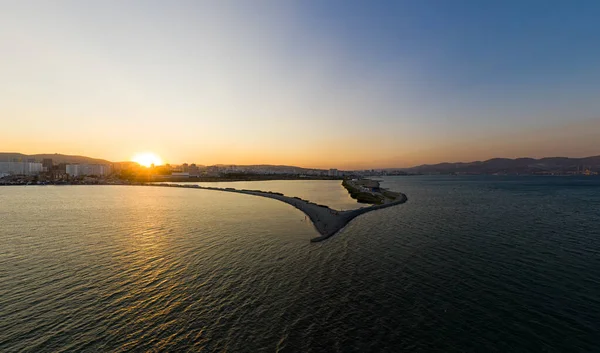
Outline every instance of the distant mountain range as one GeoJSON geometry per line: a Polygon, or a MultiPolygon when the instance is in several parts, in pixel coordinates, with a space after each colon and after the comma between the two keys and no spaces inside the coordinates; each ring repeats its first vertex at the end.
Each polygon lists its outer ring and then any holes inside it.
{"type": "MultiPolygon", "coordinates": [[[[588,169],[595,172],[600,172],[600,155],[583,158],[551,157],[538,159],[526,158],[509,159],[505,158],[496,158],[482,161],[451,163],[428,164],[407,168],[393,168],[393,170],[400,170],[410,173],[433,174],[536,174],[559,173],[573,173],[588,169]]],[[[67,163],[112,164],[113,162],[107,160],[76,155],[52,154],[37,154],[29,155],[18,153],[12,153],[0,152],[0,161],[10,161],[15,159],[23,161],[34,158],[37,162],[47,158],[52,159],[54,164],[67,163]]],[[[235,165],[235,167],[251,170],[256,169],[265,169],[301,173],[312,170],[324,170],[317,168],[306,168],[282,165],[268,165],[235,165]]],[[[232,167],[233,165],[220,164],[216,167],[232,167]]],[[[121,163],[134,163],[132,162],[117,162],[121,163]]]]}
{"type": "Polygon", "coordinates": [[[600,156],[592,156],[583,158],[551,157],[538,159],[526,158],[509,159],[505,158],[496,158],[484,161],[479,161],[463,163],[444,163],[429,165],[422,165],[406,169],[406,171],[414,173],[434,174],[529,174],[566,173],[572,173],[589,169],[595,171],[600,171],[600,156]]]}
{"type": "Polygon", "coordinates": [[[0,152],[0,161],[11,161],[15,159],[22,161],[27,161],[27,159],[34,159],[41,162],[44,159],[52,159],[54,164],[67,163],[78,163],[101,164],[110,164],[114,163],[103,159],[92,158],[84,156],[73,155],[55,154],[37,154],[29,155],[18,153],[12,153],[0,152]]]}

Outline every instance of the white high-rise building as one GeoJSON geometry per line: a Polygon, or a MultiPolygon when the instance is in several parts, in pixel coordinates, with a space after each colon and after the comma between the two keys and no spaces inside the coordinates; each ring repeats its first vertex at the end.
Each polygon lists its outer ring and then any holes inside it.
{"type": "Polygon", "coordinates": [[[87,176],[91,175],[100,176],[105,176],[109,174],[109,166],[101,164],[66,164],[66,173],[70,176],[75,176],[73,177],[82,176],[87,176]]]}
{"type": "Polygon", "coordinates": [[[43,171],[42,163],[34,162],[0,162],[0,174],[19,175],[36,175],[43,171]]]}

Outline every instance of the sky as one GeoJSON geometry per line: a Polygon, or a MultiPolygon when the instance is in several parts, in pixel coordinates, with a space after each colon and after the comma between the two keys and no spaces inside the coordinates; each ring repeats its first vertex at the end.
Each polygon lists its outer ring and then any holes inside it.
{"type": "Polygon", "coordinates": [[[117,161],[129,160],[137,153],[151,151],[168,163],[229,164],[283,164],[307,167],[344,169],[404,167],[426,163],[469,161],[500,157],[588,156],[600,154],[600,1],[476,1],[459,0],[371,1],[288,1],[284,0],[224,1],[61,1],[0,0],[0,152],[77,154],[117,161]]]}

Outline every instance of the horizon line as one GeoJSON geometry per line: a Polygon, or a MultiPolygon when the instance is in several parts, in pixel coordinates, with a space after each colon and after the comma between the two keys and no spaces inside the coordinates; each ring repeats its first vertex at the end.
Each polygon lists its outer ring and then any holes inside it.
{"type": "MultiPolygon", "coordinates": [[[[305,169],[328,170],[328,169],[349,170],[375,170],[398,169],[411,169],[423,166],[432,166],[440,164],[468,164],[472,163],[485,162],[496,159],[514,160],[525,159],[539,160],[546,159],[562,158],[573,159],[582,159],[600,157],[600,154],[576,157],[572,157],[556,155],[557,156],[546,156],[537,158],[528,156],[511,158],[509,157],[494,157],[486,159],[482,159],[466,161],[445,161],[434,163],[425,163],[417,164],[407,167],[381,167],[359,168],[345,168],[323,167],[311,167],[289,164],[273,164],[265,163],[247,164],[225,163],[205,164],[193,162],[189,163],[190,162],[175,163],[166,161],[162,164],[155,166],[194,164],[201,166],[238,166],[242,167],[257,166],[282,167],[291,167],[305,169]]],[[[67,157],[80,157],[105,161],[113,164],[122,163],[138,163],[132,160],[116,161],[112,161],[104,158],[92,157],[80,154],[68,154],[55,152],[53,153],[41,153],[27,154],[19,152],[0,152],[0,155],[5,154],[17,154],[30,157],[40,155],[59,155],[67,157]]]]}

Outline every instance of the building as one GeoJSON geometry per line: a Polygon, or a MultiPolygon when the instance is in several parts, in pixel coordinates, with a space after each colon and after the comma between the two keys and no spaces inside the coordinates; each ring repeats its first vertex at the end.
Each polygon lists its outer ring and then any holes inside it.
{"type": "Polygon", "coordinates": [[[206,176],[213,177],[217,177],[221,175],[221,172],[219,167],[215,166],[210,166],[206,168],[206,176]]]}
{"type": "Polygon", "coordinates": [[[190,173],[188,172],[172,172],[172,177],[190,177],[190,173]]]}
{"type": "Polygon", "coordinates": [[[195,164],[191,164],[188,169],[189,175],[192,177],[197,177],[200,175],[200,171],[198,166],[195,164]]]}
{"type": "Polygon", "coordinates": [[[339,172],[337,169],[329,169],[328,176],[330,176],[337,177],[339,172]]]}
{"type": "Polygon", "coordinates": [[[9,162],[0,162],[0,174],[17,175],[37,175],[43,171],[42,163],[27,161],[28,162],[14,161],[9,162]]]}
{"type": "Polygon", "coordinates": [[[73,177],[84,176],[92,176],[90,175],[99,176],[107,176],[110,172],[110,168],[108,165],[100,164],[67,164],[65,170],[68,175],[73,177]]]}
{"type": "Polygon", "coordinates": [[[45,171],[47,172],[52,170],[53,166],[53,160],[49,158],[47,158],[42,160],[42,166],[44,170],[45,171]]]}

